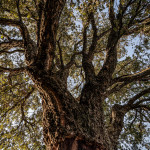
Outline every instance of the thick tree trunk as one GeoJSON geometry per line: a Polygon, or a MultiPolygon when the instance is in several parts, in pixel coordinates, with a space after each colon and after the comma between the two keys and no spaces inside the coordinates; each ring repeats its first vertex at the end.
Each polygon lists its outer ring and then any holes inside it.
{"type": "MultiPolygon", "coordinates": [[[[19,28],[22,34],[25,51],[25,57],[27,65],[26,69],[28,74],[33,81],[42,98],[43,116],[43,134],[47,150],[116,150],[119,136],[123,127],[123,120],[126,113],[131,108],[130,104],[133,104],[136,99],[136,95],[127,105],[122,106],[117,104],[113,106],[110,123],[106,129],[105,120],[103,107],[103,103],[109,90],[112,90],[119,87],[119,85],[126,85],[132,82],[131,80],[136,81],[135,79],[149,74],[149,72],[145,71],[139,74],[137,72],[135,75],[123,76],[116,79],[118,85],[115,85],[114,79],[112,79],[117,63],[117,43],[123,34],[122,21],[123,14],[120,16],[120,6],[118,15],[115,15],[114,6],[114,0],[110,0],[109,17],[111,25],[110,29],[104,32],[99,35],[97,25],[94,19],[94,13],[90,4],[87,5],[88,11],[86,10],[88,17],[86,27],[83,23],[83,40],[81,37],[83,44],[83,50],[78,54],[82,54],[82,65],[85,75],[85,84],[82,90],[80,101],[76,101],[67,89],[67,78],[69,75],[69,66],[74,65],[76,53],[73,54],[69,63],[65,65],[60,52],[61,67],[55,67],[56,58],[56,53],[57,33],[61,14],[67,0],[40,0],[37,7],[38,17],[35,15],[36,20],[38,20],[37,27],[37,43],[33,42],[31,39],[27,28],[21,20],[19,9],[18,10],[19,21],[10,19],[1,18],[0,20],[2,25],[11,25],[19,28]],[[92,63],[98,40],[106,34],[109,30],[110,32],[106,49],[106,58],[102,67],[97,75],[95,74],[94,67],[92,63]],[[87,36],[87,30],[91,29],[93,36],[92,40],[88,43],[91,38],[87,36]],[[111,87],[114,83],[115,87],[111,87]],[[91,27],[87,27],[90,25],[91,23],[91,27]],[[129,82],[125,81],[129,79],[129,82]],[[118,83],[122,81],[122,84],[118,83]]],[[[132,16],[127,27],[131,27],[137,14],[132,16]]],[[[4,68],[4,71],[9,72],[14,70],[9,68],[4,68]]],[[[141,0],[137,7],[137,13],[139,11],[141,0]]],[[[130,2],[126,9],[130,6],[130,2]]],[[[11,39],[8,49],[10,45],[12,40],[11,39]]],[[[2,71],[3,73],[3,66],[2,71]]]]}
{"type": "MultiPolygon", "coordinates": [[[[94,70],[89,72],[92,63],[87,62],[89,59],[85,57],[83,60],[83,66],[85,71],[86,77],[86,83],[82,91],[80,101],[76,101],[67,89],[67,81],[68,73],[63,69],[56,72],[54,70],[54,55],[56,47],[56,38],[60,15],[65,4],[65,0],[55,1],[51,2],[47,0],[45,0],[40,4],[41,10],[41,14],[39,22],[40,24],[38,32],[38,43],[37,54],[34,60],[30,65],[27,70],[28,74],[35,84],[40,93],[42,97],[43,117],[43,131],[44,139],[47,149],[48,150],[110,150],[114,149],[109,133],[105,126],[105,121],[103,108],[104,94],[109,81],[103,80],[105,76],[109,76],[105,72],[100,74],[101,76],[101,81],[97,81],[95,75],[93,74],[94,70]]],[[[102,70],[106,70],[105,68],[102,70]]]]}
{"type": "Polygon", "coordinates": [[[101,145],[97,143],[91,142],[91,143],[84,139],[81,139],[77,137],[76,138],[74,137],[70,138],[65,138],[63,142],[59,143],[56,147],[52,148],[50,147],[48,148],[47,146],[47,150],[105,150],[105,148],[101,145]]]}
{"type": "MultiPolygon", "coordinates": [[[[54,99],[53,100],[54,97],[52,95],[50,99],[45,99],[43,95],[43,129],[44,139],[46,146],[47,150],[111,150],[112,148],[111,143],[110,143],[106,133],[104,123],[102,126],[102,119],[98,120],[99,119],[98,115],[97,118],[95,113],[94,115],[94,107],[93,110],[93,114],[91,111],[90,114],[88,109],[85,113],[85,110],[81,112],[80,108],[76,108],[75,107],[73,111],[69,110],[66,110],[66,112],[62,111],[62,113],[59,109],[55,109],[59,107],[57,106],[53,107],[53,104],[51,103],[54,99]]],[[[82,104],[83,110],[84,108],[82,104]]],[[[102,118],[104,117],[100,115],[102,118]]]]}
{"type": "Polygon", "coordinates": [[[42,97],[43,117],[43,129],[44,139],[47,149],[48,150],[81,150],[79,149],[88,150],[105,150],[103,149],[109,150],[113,149],[110,139],[105,127],[103,107],[103,97],[100,92],[101,90],[95,85],[90,84],[86,84],[82,93],[80,103],[73,98],[71,94],[67,91],[65,83],[61,81],[58,74],[51,74],[44,72],[34,65],[28,68],[28,74],[32,79],[39,91],[42,97]]]}

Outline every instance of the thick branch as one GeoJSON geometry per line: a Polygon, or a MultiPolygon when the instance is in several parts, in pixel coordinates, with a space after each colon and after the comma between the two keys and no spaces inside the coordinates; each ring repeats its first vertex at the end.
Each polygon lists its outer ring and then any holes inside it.
{"type": "MultiPolygon", "coordinates": [[[[150,93],[150,88],[149,88],[147,89],[146,89],[136,95],[128,101],[127,105],[131,105],[130,106],[138,99],[148,93],[150,93]]],[[[139,105],[142,101],[140,103],[140,101],[134,104],[135,105],[139,105]]]]}
{"type": "MultiPolygon", "coordinates": [[[[113,106],[112,112],[115,111],[115,113],[121,113],[124,115],[122,116],[123,118],[125,114],[129,111],[133,109],[135,109],[140,108],[144,110],[148,110],[149,112],[150,108],[149,106],[145,104],[140,104],[144,102],[150,101],[150,98],[145,99],[141,100],[139,100],[139,101],[135,103],[135,101],[139,99],[143,96],[148,93],[150,93],[150,88],[148,88],[144,90],[134,96],[134,97],[129,100],[127,104],[121,105],[117,105],[119,104],[113,106]]],[[[113,118],[113,113],[112,116],[113,118]]]]}
{"type": "Polygon", "coordinates": [[[126,82],[130,83],[134,81],[136,81],[145,77],[149,75],[150,75],[150,67],[148,68],[146,68],[146,69],[139,72],[135,74],[127,75],[126,75],[119,77],[113,79],[113,83],[122,82],[126,82]]]}
{"type": "Polygon", "coordinates": [[[40,19],[38,23],[38,40],[39,38],[38,45],[38,58],[39,62],[43,68],[47,71],[51,69],[53,69],[52,68],[54,57],[56,46],[56,39],[57,31],[59,23],[60,16],[62,11],[65,4],[65,0],[54,0],[50,1],[48,0],[44,0],[46,1],[41,1],[40,5],[39,9],[40,8],[39,12],[40,14],[40,19]]]}
{"type": "Polygon", "coordinates": [[[112,143],[113,145],[114,143],[114,149],[118,149],[117,148],[119,136],[122,130],[124,123],[125,122],[123,122],[126,111],[125,110],[122,106],[123,105],[115,104],[112,108],[111,112],[110,123],[109,128],[108,126],[108,131],[110,138],[110,139],[112,143]]]}
{"type": "Polygon", "coordinates": [[[62,54],[62,50],[60,44],[60,38],[57,42],[59,50],[60,59],[61,65],[62,70],[64,67],[63,59],[62,54]]]}
{"type": "Polygon", "coordinates": [[[117,142],[115,141],[117,141],[122,130],[124,122],[123,124],[123,121],[124,117],[127,112],[133,109],[141,108],[143,109],[150,110],[150,107],[146,105],[141,105],[142,102],[145,102],[150,100],[148,97],[148,99],[144,99],[135,103],[135,101],[143,96],[148,93],[150,93],[150,88],[149,88],[145,90],[136,95],[128,101],[128,103],[124,105],[115,104],[112,108],[111,114],[110,125],[108,129],[111,141],[115,143],[117,142]]]}
{"type": "Polygon", "coordinates": [[[94,67],[92,63],[93,58],[94,56],[94,52],[96,48],[98,39],[97,33],[97,29],[95,21],[94,15],[93,11],[92,13],[91,11],[89,15],[88,13],[89,21],[91,21],[92,28],[93,32],[92,42],[89,48],[89,50],[87,54],[86,55],[87,43],[86,26],[83,33],[83,58],[82,63],[85,73],[85,77],[86,81],[91,81],[93,77],[95,77],[94,67]]]}
{"type": "Polygon", "coordinates": [[[84,69],[85,73],[85,80],[88,81],[92,79],[94,74],[94,68],[91,61],[93,61],[89,59],[89,55],[87,53],[86,55],[87,47],[87,27],[88,26],[84,27],[83,34],[83,48],[82,53],[83,57],[82,61],[82,65],[84,69]]]}
{"type": "Polygon", "coordinates": [[[113,28],[115,25],[115,23],[114,22],[116,18],[115,19],[114,6],[114,0],[110,0],[109,9],[109,19],[113,28]]]}
{"type": "Polygon", "coordinates": [[[82,51],[83,55],[86,53],[87,47],[87,26],[85,26],[83,30],[83,47],[82,51]]]}
{"type": "MultiPolygon", "coordinates": [[[[123,27],[123,16],[127,10],[128,7],[136,1],[129,1],[124,8],[120,0],[119,13],[117,14],[117,18],[115,18],[114,7],[114,0],[110,0],[109,17],[112,27],[111,32],[108,39],[108,43],[106,49],[107,52],[105,61],[103,66],[98,75],[98,78],[106,77],[106,79],[108,83],[109,84],[111,80],[112,76],[113,73],[116,67],[117,61],[117,48],[116,48],[118,41],[122,35],[125,31],[122,32],[123,27]]],[[[130,27],[138,14],[139,9],[140,7],[140,3],[141,3],[140,1],[137,5],[135,16],[134,14],[131,19],[129,24],[128,24],[130,27]]]]}
{"type": "Polygon", "coordinates": [[[97,29],[95,21],[94,14],[92,11],[89,15],[90,20],[92,25],[93,34],[92,43],[90,47],[89,48],[88,56],[91,61],[92,61],[95,48],[96,48],[98,38],[97,35],[97,29]]]}
{"type": "Polygon", "coordinates": [[[106,94],[107,96],[111,94],[119,91],[125,86],[131,83],[131,82],[138,81],[148,81],[149,79],[150,78],[146,78],[150,75],[150,68],[148,68],[138,73],[131,75],[127,75],[119,77],[118,77],[114,79],[113,80],[111,84],[114,85],[112,84],[116,84],[113,88],[107,91],[106,94]]]}
{"type": "Polygon", "coordinates": [[[98,77],[100,81],[100,83],[102,78],[104,79],[103,82],[107,83],[107,87],[109,85],[112,78],[112,74],[114,73],[117,63],[117,44],[119,39],[118,34],[119,33],[117,33],[112,29],[108,38],[108,43],[106,49],[106,56],[103,67],[102,68],[98,74],[98,77]]]}
{"type": "MultiPolygon", "coordinates": [[[[123,11],[125,12],[123,12],[120,10],[118,11],[120,11],[117,16],[117,20],[115,17],[114,8],[114,0],[110,0],[110,4],[109,17],[112,25],[112,29],[108,39],[108,43],[106,48],[106,52],[107,52],[105,61],[103,66],[98,75],[98,77],[101,84],[101,80],[100,80],[102,77],[105,81],[106,84],[107,82],[106,88],[108,87],[112,79],[112,75],[116,67],[117,61],[117,48],[116,48],[118,41],[125,31],[122,32],[123,26],[122,20],[123,18],[122,12],[124,14],[127,9],[127,7],[129,7],[133,1],[129,1],[129,2],[124,10],[123,11]],[[117,25],[119,22],[119,26],[117,25]]],[[[141,10],[140,8],[141,0],[139,0],[138,4],[137,5],[135,13],[134,13],[129,22],[127,28],[128,28],[132,26],[135,19],[141,10]]],[[[123,7],[121,4],[119,9],[120,9],[123,7]]]]}

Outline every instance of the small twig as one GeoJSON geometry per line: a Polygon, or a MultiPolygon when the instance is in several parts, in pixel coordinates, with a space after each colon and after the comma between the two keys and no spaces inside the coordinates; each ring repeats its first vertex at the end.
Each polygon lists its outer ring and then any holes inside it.
{"type": "Polygon", "coordinates": [[[17,102],[11,107],[2,115],[1,114],[1,118],[5,117],[9,111],[13,110],[15,108],[19,105],[21,105],[22,102],[29,98],[32,93],[33,93],[34,89],[33,87],[32,90],[26,94],[26,96],[19,101],[17,102]]]}

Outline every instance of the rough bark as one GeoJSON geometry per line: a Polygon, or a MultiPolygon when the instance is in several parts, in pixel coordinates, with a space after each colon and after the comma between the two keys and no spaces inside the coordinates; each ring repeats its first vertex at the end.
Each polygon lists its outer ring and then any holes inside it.
{"type": "MultiPolygon", "coordinates": [[[[89,21],[91,22],[93,34],[92,44],[87,51],[87,37],[86,33],[87,28],[86,26],[83,32],[83,49],[81,54],[83,55],[82,66],[85,72],[86,82],[81,92],[80,102],[75,100],[67,90],[67,78],[68,74],[67,67],[61,61],[62,67],[58,72],[54,73],[53,69],[56,45],[56,38],[60,15],[65,3],[65,0],[51,2],[44,0],[39,5],[41,9],[38,31],[37,55],[34,62],[28,67],[27,71],[29,75],[34,82],[42,97],[43,117],[43,131],[44,139],[47,149],[48,150],[81,150],[79,149],[88,150],[110,150],[117,149],[118,139],[122,129],[124,116],[128,109],[126,107],[119,105],[113,105],[111,117],[110,126],[106,128],[104,115],[103,104],[106,97],[105,93],[107,89],[113,82],[112,75],[115,70],[117,62],[117,44],[120,36],[121,25],[119,29],[114,21],[115,15],[113,8],[115,4],[113,0],[110,1],[110,20],[112,28],[108,30],[111,32],[108,37],[108,41],[106,49],[107,53],[104,65],[96,77],[92,63],[93,58],[98,39],[100,38],[97,34],[97,30],[93,13],[89,13],[89,21]]],[[[73,64],[73,56],[70,64],[73,64]]],[[[117,21],[120,21],[119,16],[117,21]]]]}
{"type": "Polygon", "coordinates": [[[109,136],[114,150],[117,150],[117,148],[119,136],[121,132],[124,125],[124,122],[123,122],[125,114],[126,114],[127,110],[122,106],[118,104],[115,104],[112,108],[110,120],[110,124],[108,128],[109,136]]]}
{"type": "Polygon", "coordinates": [[[102,102],[102,96],[99,96],[99,88],[92,87],[96,85],[86,85],[83,91],[80,104],[77,102],[67,90],[65,85],[63,83],[60,78],[58,78],[56,74],[51,75],[44,72],[38,68],[34,66],[30,66],[27,70],[29,75],[34,82],[36,86],[41,94],[42,98],[43,114],[43,129],[44,139],[46,146],[48,150],[55,149],[65,150],[76,149],[80,149],[81,147],[86,150],[91,149],[99,150],[100,149],[112,149],[112,147],[107,133],[105,127],[103,111],[102,102]],[[66,143],[71,143],[69,148],[69,144],[66,143]]]}
{"type": "MultiPolygon", "coordinates": [[[[38,6],[40,11],[38,13],[39,17],[37,25],[37,43],[31,40],[28,30],[22,20],[19,8],[19,2],[17,5],[19,20],[0,18],[0,25],[10,25],[19,29],[24,40],[11,40],[7,42],[0,43],[1,49],[0,54],[5,53],[12,53],[7,50],[13,47],[23,47],[28,67],[14,69],[1,67],[0,68],[0,73],[3,72],[17,73],[21,71],[26,71],[40,93],[42,98],[43,116],[43,134],[47,150],[112,150],[117,149],[118,139],[124,124],[123,121],[125,114],[130,110],[139,107],[147,107],[139,104],[144,101],[148,101],[144,99],[135,103],[135,101],[146,93],[148,93],[150,89],[145,90],[135,96],[125,105],[120,105],[116,104],[112,107],[109,126],[106,128],[103,106],[104,99],[110,94],[130,83],[139,80],[143,77],[147,77],[150,73],[150,68],[136,74],[119,77],[112,79],[112,76],[115,70],[117,63],[117,44],[120,38],[123,34],[127,34],[125,30],[121,35],[123,23],[122,21],[124,13],[131,4],[131,0],[123,9],[121,2],[119,6],[119,14],[116,15],[114,9],[114,0],[110,0],[109,15],[111,26],[111,28],[98,35],[96,24],[94,18],[94,12],[89,12],[87,24],[91,23],[93,32],[92,42],[88,50],[87,47],[87,25],[84,29],[83,34],[83,48],[82,52],[74,53],[71,58],[70,62],[66,65],[64,65],[61,52],[61,49],[58,40],[58,45],[60,53],[61,67],[58,72],[53,71],[56,46],[56,39],[60,16],[66,1],[64,0],[41,0],[38,6]],[[82,90],[80,101],[76,101],[67,89],[67,79],[69,72],[69,68],[75,63],[75,56],[81,54],[83,55],[82,64],[85,74],[85,84],[82,90]],[[98,40],[109,32],[106,50],[106,57],[102,68],[97,75],[94,72],[94,68],[92,62],[97,44],[98,40]],[[109,87],[121,81],[121,84],[109,89],[109,87]]],[[[128,26],[131,27],[138,13],[137,13],[131,17],[128,26]]],[[[140,27],[139,26],[135,26],[129,33],[140,27]]],[[[137,6],[137,12],[140,8],[140,1],[137,6]]],[[[145,25],[149,25],[149,21],[148,23],[145,25]]]]}

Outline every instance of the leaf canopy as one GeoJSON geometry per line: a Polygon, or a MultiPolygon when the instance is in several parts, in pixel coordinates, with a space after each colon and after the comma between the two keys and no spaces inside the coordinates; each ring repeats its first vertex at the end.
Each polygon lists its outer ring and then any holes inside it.
{"type": "MultiPolygon", "coordinates": [[[[148,0],[126,0],[115,1],[113,7],[111,14],[109,14],[110,5],[113,5],[107,0],[86,0],[80,1],[72,0],[68,0],[61,15],[57,36],[57,42],[54,60],[54,73],[64,68],[69,70],[69,74],[67,77],[67,88],[78,101],[83,87],[86,81],[85,72],[82,62],[83,58],[82,52],[84,48],[84,36],[83,32],[86,31],[86,38],[87,42],[86,49],[86,54],[90,53],[90,48],[94,40],[97,40],[96,46],[95,47],[91,54],[92,58],[92,63],[96,76],[100,72],[106,60],[106,56],[109,36],[111,28],[115,32],[119,32],[119,38],[117,46],[117,54],[118,58],[116,67],[113,73],[113,79],[136,74],[149,66],[150,62],[150,54],[148,50],[150,49],[150,28],[149,7],[148,0]],[[95,32],[96,32],[98,39],[94,39],[95,32]],[[94,19],[89,18],[90,14],[94,19]]],[[[39,6],[40,0],[1,0],[0,5],[0,87],[0,149],[24,149],[45,149],[42,139],[42,112],[40,96],[33,83],[26,73],[21,68],[27,67],[24,54],[24,48],[21,43],[23,39],[18,27],[12,24],[1,23],[3,19],[20,20],[21,18],[28,30],[31,38],[36,44],[38,41],[37,36],[37,32],[39,16],[39,6]]],[[[150,135],[150,131],[148,127],[150,124],[150,91],[137,99],[135,103],[142,101],[142,105],[148,107],[138,107],[129,111],[126,115],[124,121],[124,128],[120,136],[120,147],[124,148],[126,146],[132,149],[136,147],[145,147],[146,149],[150,149],[150,143],[147,139],[150,135]]],[[[144,77],[124,85],[122,81],[112,84],[108,89],[108,97],[105,101],[104,106],[106,122],[109,126],[109,119],[111,111],[111,107],[115,104],[127,104],[129,100],[140,92],[149,88],[150,73],[144,77]]]]}

